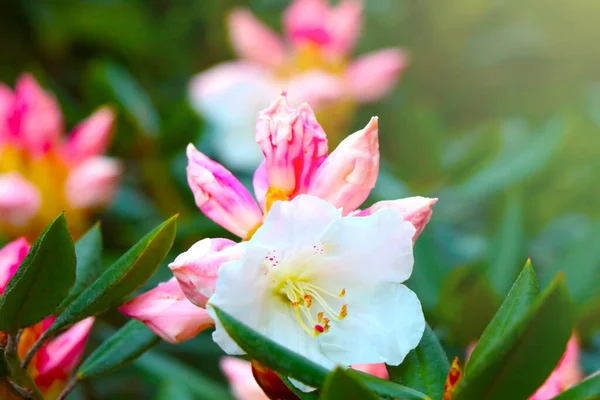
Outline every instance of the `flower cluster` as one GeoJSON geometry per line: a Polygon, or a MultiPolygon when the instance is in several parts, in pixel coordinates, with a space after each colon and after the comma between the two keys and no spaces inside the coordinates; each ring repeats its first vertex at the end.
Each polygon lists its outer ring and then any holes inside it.
{"type": "MultiPolygon", "coordinates": [[[[318,110],[328,110],[328,123],[340,119],[348,120],[356,102],[371,102],[387,94],[395,85],[401,72],[407,64],[407,56],[398,48],[383,49],[360,57],[349,62],[349,58],[359,36],[362,16],[362,0],[342,0],[335,6],[329,6],[327,0],[294,0],[285,13],[283,19],[284,38],[280,37],[254,17],[248,9],[237,9],[230,13],[228,20],[229,35],[234,51],[240,60],[221,64],[198,75],[191,84],[191,99],[196,108],[215,128],[214,145],[220,156],[230,165],[238,167],[252,166],[261,156],[252,145],[252,135],[247,134],[257,112],[268,105],[272,98],[282,90],[287,90],[294,95],[293,103],[307,102],[318,110]]],[[[336,128],[345,123],[336,121],[336,128]]]]}
{"type": "Polygon", "coordinates": [[[25,74],[19,78],[14,91],[0,83],[0,233],[9,237],[25,236],[33,238],[61,211],[66,210],[73,233],[77,235],[84,231],[88,224],[89,212],[106,206],[113,198],[121,172],[120,163],[103,155],[108,145],[115,114],[105,106],[76,126],[68,137],[63,137],[63,121],[59,107],[54,97],[42,89],[32,76],[25,74]]]}
{"type": "MultiPolygon", "coordinates": [[[[87,338],[95,319],[91,317],[76,324],[52,340],[44,344],[38,351],[28,367],[28,371],[44,396],[48,400],[56,399],[62,391],[66,385],[70,374],[77,365],[82,355],[87,338]]],[[[0,250],[0,295],[3,293],[9,281],[18,269],[30,248],[26,239],[20,238],[10,243],[0,250]]],[[[41,335],[54,321],[54,317],[49,317],[33,326],[24,329],[21,335],[17,351],[22,360],[41,335]]],[[[0,399],[15,399],[5,383],[0,382],[0,399]]],[[[0,332],[0,344],[5,348],[7,336],[6,332],[0,332]]]]}
{"type": "Polygon", "coordinates": [[[357,210],[375,185],[379,166],[378,130],[377,118],[372,118],[365,128],[347,137],[331,154],[327,154],[327,139],[311,108],[306,103],[296,109],[289,106],[284,93],[258,116],[256,127],[256,139],[265,156],[254,176],[255,201],[250,193],[229,171],[194,148],[188,147],[188,180],[198,206],[208,217],[242,239],[240,243],[225,239],[203,239],[169,264],[179,284],[171,280],[121,306],[123,313],[144,322],[166,341],[179,342],[190,338],[209,325],[216,324],[215,340],[228,354],[241,354],[241,349],[230,339],[214,316],[211,305],[218,306],[252,328],[293,350],[297,351],[326,366],[385,362],[396,365],[419,343],[424,327],[424,317],[416,295],[402,284],[411,275],[413,264],[412,245],[429,220],[435,199],[417,197],[377,203],[363,210],[357,210]]]}

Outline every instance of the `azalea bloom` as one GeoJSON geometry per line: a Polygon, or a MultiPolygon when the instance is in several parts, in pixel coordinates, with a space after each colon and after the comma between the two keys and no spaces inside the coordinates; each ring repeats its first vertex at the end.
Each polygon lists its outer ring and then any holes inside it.
{"type": "MultiPolygon", "coordinates": [[[[94,321],[93,316],[76,324],[41,347],[36,354],[28,367],[28,371],[44,396],[48,400],[56,399],[62,391],[66,385],[70,374],[78,364],[83,354],[84,346],[94,321]]],[[[3,293],[8,283],[19,267],[29,250],[30,246],[25,238],[21,238],[5,246],[0,252],[0,295],[3,293]]],[[[19,357],[23,360],[29,350],[41,335],[54,321],[54,317],[49,317],[35,325],[24,329],[17,349],[19,357]]],[[[0,382],[0,399],[19,399],[11,394],[5,383],[0,382]]],[[[0,339],[6,340],[6,334],[0,331],[0,339]]]]}
{"type": "MultiPolygon", "coordinates": [[[[325,201],[313,196],[301,195],[290,201],[274,203],[264,223],[246,244],[244,256],[240,260],[227,262],[220,267],[215,293],[210,297],[208,310],[215,319],[211,305],[220,308],[251,328],[280,344],[328,368],[337,364],[380,363],[399,365],[408,352],[417,346],[422,336],[425,322],[420,303],[415,294],[402,284],[411,276],[413,264],[412,239],[416,229],[396,209],[383,209],[365,217],[342,217],[342,210],[325,201]]],[[[228,335],[216,319],[216,330],[213,335],[214,340],[227,354],[245,354],[228,335]]]]}
{"type": "Polygon", "coordinates": [[[247,9],[237,8],[229,14],[227,24],[232,47],[239,60],[220,64],[196,76],[190,84],[190,96],[193,104],[214,129],[212,137],[217,154],[231,166],[240,168],[251,167],[260,160],[260,153],[252,148],[252,136],[247,134],[257,112],[268,105],[271,99],[282,90],[287,90],[294,94],[293,103],[308,102],[319,111],[336,110],[327,122],[342,127],[352,114],[356,104],[375,101],[390,92],[395,86],[400,74],[407,65],[407,57],[401,49],[389,48],[373,52],[350,61],[350,56],[358,38],[361,28],[363,2],[359,0],[342,0],[335,6],[330,6],[327,0],[293,0],[283,16],[284,37],[280,37],[268,27],[263,24],[247,9]]]}
{"type": "MultiPolygon", "coordinates": [[[[257,382],[254,376],[251,363],[247,361],[233,357],[227,356],[221,359],[220,364],[221,369],[228,380],[232,391],[237,400],[270,400],[257,382]]],[[[388,379],[388,374],[384,363],[378,364],[362,364],[353,366],[352,368],[371,374],[383,379],[388,379]]],[[[283,382],[277,382],[279,390],[283,390],[283,382]]]]}
{"type": "MultiPolygon", "coordinates": [[[[264,160],[256,170],[253,183],[257,201],[231,172],[190,145],[187,152],[189,162],[187,171],[189,184],[199,208],[211,219],[242,239],[250,239],[262,224],[266,213],[276,201],[291,200],[303,194],[317,196],[329,202],[343,214],[363,218],[382,210],[394,210],[414,227],[412,241],[416,239],[431,217],[432,207],[438,199],[419,197],[379,202],[363,210],[357,209],[368,196],[376,181],[379,166],[378,125],[376,117],[372,119],[365,128],[347,137],[331,154],[327,155],[327,137],[307,103],[296,109],[288,105],[286,96],[282,95],[269,107],[260,113],[256,126],[256,138],[264,155],[264,160]]],[[[176,258],[169,266],[177,279],[185,296],[195,305],[204,309],[208,298],[213,294],[218,280],[220,267],[226,262],[239,260],[244,256],[247,242],[237,243],[228,239],[215,238],[201,240],[176,258]]],[[[156,333],[169,341],[181,341],[189,339],[198,326],[205,326],[205,313],[197,317],[181,318],[182,323],[169,326],[172,330],[167,336],[159,326],[168,314],[167,309],[157,308],[144,301],[134,299],[129,305],[135,305],[135,311],[128,307],[121,309],[124,313],[144,322],[156,333]],[[145,307],[151,308],[147,313],[145,307]]],[[[146,300],[154,299],[149,295],[146,300]]]]}
{"type": "Polygon", "coordinates": [[[121,172],[121,165],[115,160],[102,155],[107,149],[114,120],[114,113],[107,107],[101,108],[74,128],[69,136],[65,136],[61,112],[54,97],[42,89],[32,76],[24,74],[18,80],[14,91],[0,83],[0,233],[10,237],[25,236],[34,238],[59,213],[66,210],[72,232],[77,236],[87,228],[91,213],[108,205],[114,196],[121,172]]]}

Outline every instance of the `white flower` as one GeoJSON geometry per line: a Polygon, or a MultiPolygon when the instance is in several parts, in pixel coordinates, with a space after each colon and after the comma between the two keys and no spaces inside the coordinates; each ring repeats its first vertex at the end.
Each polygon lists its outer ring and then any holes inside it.
{"type": "MultiPolygon", "coordinates": [[[[401,363],[409,351],[417,346],[423,334],[425,323],[421,305],[416,295],[401,283],[410,277],[413,265],[412,239],[415,229],[411,223],[403,220],[401,213],[393,209],[382,209],[369,216],[342,217],[342,211],[324,200],[308,195],[301,195],[288,202],[275,202],[264,223],[247,243],[243,258],[223,264],[220,270],[215,292],[209,300],[209,305],[217,306],[254,330],[282,345],[328,368],[338,364],[346,366],[362,363],[385,363],[395,365],[401,363]]],[[[213,335],[215,341],[228,354],[243,354],[242,350],[228,335],[214,314],[212,307],[207,307],[216,322],[216,330],[213,335]]]]}

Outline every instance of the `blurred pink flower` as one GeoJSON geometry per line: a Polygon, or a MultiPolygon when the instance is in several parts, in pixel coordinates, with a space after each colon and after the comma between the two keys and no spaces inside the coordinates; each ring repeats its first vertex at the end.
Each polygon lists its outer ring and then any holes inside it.
{"type": "MultiPolygon", "coordinates": [[[[48,399],[55,399],[67,383],[69,375],[77,365],[82,356],[87,338],[94,322],[94,318],[92,317],[79,322],[41,347],[27,369],[44,395],[48,399]]],[[[17,271],[21,263],[31,248],[26,239],[20,238],[10,243],[0,250],[0,294],[3,293],[11,278],[17,271]]],[[[18,353],[20,358],[24,358],[31,347],[39,337],[54,321],[54,317],[49,317],[39,323],[24,329],[18,346],[18,353]]],[[[0,386],[0,394],[3,390],[0,386]]]]}
{"type": "Polygon", "coordinates": [[[35,237],[61,210],[67,212],[73,233],[77,236],[87,228],[89,210],[107,206],[114,196],[121,172],[118,161],[101,156],[107,150],[115,116],[111,108],[103,107],[75,127],[69,136],[65,136],[62,116],[56,99],[42,88],[30,74],[24,74],[18,80],[13,91],[7,86],[0,84],[0,192],[9,193],[0,199],[0,232],[10,237],[22,236],[35,237]]]}
{"type": "Polygon", "coordinates": [[[360,33],[363,8],[363,0],[340,0],[336,6],[330,6],[327,0],[294,0],[283,14],[283,25],[284,37],[280,36],[262,23],[248,9],[236,8],[229,14],[227,25],[232,46],[239,61],[220,64],[196,76],[190,85],[190,96],[194,106],[214,128],[213,143],[221,158],[234,167],[247,167],[259,161],[260,154],[252,151],[250,135],[243,135],[257,111],[267,106],[270,99],[282,90],[286,90],[293,94],[292,102],[296,105],[306,101],[318,111],[341,102],[352,103],[372,102],[384,96],[394,88],[408,61],[406,54],[399,48],[390,48],[374,52],[360,57],[355,60],[349,60],[360,33]],[[231,143],[239,146],[235,154],[232,153],[231,143]]]}

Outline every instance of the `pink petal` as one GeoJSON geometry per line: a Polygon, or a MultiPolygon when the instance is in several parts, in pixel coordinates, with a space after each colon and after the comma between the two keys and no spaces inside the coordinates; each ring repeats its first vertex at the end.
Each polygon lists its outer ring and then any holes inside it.
{"type": "Polygon", "coordinates": [[[194,195],[197,206],[212,220],[238,236],[244,238],[262,222],[262,212],[248,191],[226,168],[207,157],[190,144],[187,149],[188,162],[187,175],[189,185],[194,195]]]}
{"type": "Polygon", "coordinates": [[[384,363],[379,363],[377,364],[358,364],[352,365],[352,369],[364,372],[386,380],[389,379],[389,375],[387,371],[386,367],[384,363]]]}
{"type": "Polygon", "coordinates": [[[20,266],[25,257],[29,251],[30,246],[26,238],[19,238],[0,249],[0,294],[3,293],[8,283],[20,266]]]}
{"type": "Polygon", "coordinates": [[[72,170],[68,176],[65,188],[67,199],[72,207],[80,209],[90,209],[103,208],[110,204],[114,197],[117,189],[119,185],[122,169],[120,162],[111,158],[99,156],[95,156],[87,159],[72,170]]]}
{"type": "Polygon", "coordinates": [[[101,155],[106,152],[109,142],[111,131],[114,123],[115,115],[111,108],[104,106],[74,128],[63,150],[65,161],[71,165],[77,164],[90,157],[101,155]]]}
{"type": "Polygon", "coordinates": [[[283,42],[278,35],[262,23],[249,11],[243,8],[239,8],[232,11],[228,19],[228,25],[231,42],[234,50],[239,57],[264,66],[270,68],[280,68],[285,62],[286,56],[283,42]]]}
{"type": "Polygon", "coordinates": [[[381,201],[376,203],[369,208],[361,211],[356,215],[363,216],[371,215],[379,210],[389,208],[398,210],[402,215],[404,220],[411,222],[416,229],[416,231],[413,237],[413,243],[414,243],[431,218],[433,205],[437,202],[438,198],[428,198],[417,196],[418,197],[413,197],[389,201],[381,201]]]}
{"type": "Polygon", "coordinates": [[[267,400],[269,399],[260,387],[253,376],[251,364],[247,361],[233,357],[226,356],[221,359],[220,364],[221,369],[228,380],[234,395],[237,400],[267,400]]]}
{"type": "Polygon", "coordinates": [[[171,343],[179,343],[191,339],[203,330],[214,324],[205,309],[195,306],[185,296],[176,279],[172,279],[160,284],[153,289],[134,298],[119,308],[120,312],[130,317],[145,323],[150,329],[164,340],[171,343]]]}
{"type": "Polygon", "coordinates": [[[328,31],[325,25],[327,19],[329,7],[327,2],[323,0],[294,0],[284,13],[283,23],[286,34],[290,41],[297,45],[301,45],[305,43],[313,43],[319,45],[326,45],[331,39],[328,31]]]}
{"type": "Polygon", "coordinates": [[[333,74],[321,70],[313,69],[296,75],[287,82],[285,86],[289,94],[291,104],[298,104],[302,102],[306,102],[316,109],[326,107],[339,100],[346,95],[345,83],[343,79],[333,74]]]}
{"type": "Polygon", "coordinates": [[[259,206],[264,210],[266,198],[266,194],[269,186],[268,178],[266,166],[266,162],[267,161],[263,160],[258,167],[255,172],[253,178],[253,185],[255,196],[257,199],[259,206]]]}
{"type": "Polygon", "coordinates": [[[326,135],[318,123],[311,108],[304,103],[298,110],[288,106],[285,92],[268,108],[262,111],[259,115],[256,127],[256,140],[260,145],[265,158],[269,187],[288,196],[306,186],[315,171],[327,156],[327,144],[326,135]]]}
{"type": "Polygon", "coordinates": [[[19,227],[23,226],[29,222],[37,213],[41,205],[42,201],[39,189],[33,184],[24,178],[17,172],[12,172],[0,175],[0,222],[19,227]]]}
{"type": "Polygon", "coordinates": [[[62,132],[63,124],[61,111],[54,97],[43,90],[31,75],[25,74],[18,79],[16,86],[14,107],[8,121],[9,130],[18,140],[24,148],[28,149],[33,156],[40,156],[44,154],[56,144],[62,132]]]}
{"type": "Polygon", "coordinates": [[[2,144],[8,140],[11,140],[11,134],[9,130],[8,121],[9,115],[13,108],[14,99],[14,95],[11,89],[7,86],[1,83],[0,84],[0,152],[2,144]]]}
{"type": "Polygon", "coordinates": [[[357,59],[351,63],[345,73],[345,80],[351,95],[361,102],[369,102],[374,101],[382,97],[391,91],[395,86],[398,80],[400,74],[408,64],[408,58],[404,52],[400,49],[390,48],[368,54],[357,59]]]}
{"type": "Polygon", "coordinates": [[[338,208],[343,208],[343,213],[347,214],[357,208],[368,196],[376,181],[379,167],[378,125],[377,118],[373,117],[365,128],[347,137],[340,144],[327,158],[320,166],[311,180],[307,193],[321,198],[328,201],[338,208]]]}
{"type": "Polygon", "coordinates": [[[67,378],[72,370],[77,366],[82,356],[86,342],[94,322],[94,318],[90,317],[79,322],[41,348],[37,355],[36,366],[39,376],[35,379],[50,382],[67,378]]]}
{"type": "Polygon", "coordinates": [[[330,9],[327,21],[327,28],[331,36],[331,42],[327,49],[333,53],[342,56],[350,53],[354,47],[360,33],[363,7],[362,1],[356,0],[341,0],[337,6],[330,9]]]}
{"type": "Polygon", "coordinates": [[[169,266],[178,281],[185,296],[194,304],[200,307],[205,307],[207,299],[214,293],[219,269],[223,263],[233,260],[239,260],[244,254],[242,246],[228,239],[204,239],[194,244],[188,251],[180,254],[169,266]]]}

